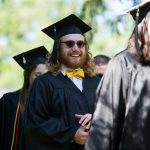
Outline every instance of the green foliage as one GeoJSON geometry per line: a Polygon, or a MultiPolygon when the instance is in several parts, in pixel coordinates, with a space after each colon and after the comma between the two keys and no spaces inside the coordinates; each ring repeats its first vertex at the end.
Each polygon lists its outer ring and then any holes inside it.
{"type": "MultiPolygon", "coordinates": [[[[126,48],[128,43],[128,39],[131,33],[132,28],[132,21],[129,20],[131,19],[125,16],[126,15],[122,16],[121,14],[115,16],[114,12],[112,12],[108,13],[109,9],[110,9],[108,3],[109,5],[110,1],[108,0],[85,0],[85,1],[82,8],[81,17],[89,23],[92,27],[92,31],[88,37],[89,41],[90,41],[91,45],[90,45],[94,56],[95,55],[100,54],[102,53],[111,57],[112,57],[118,52],[126,48]],[[102,20],[101,21],[101,22],[98,21],[102,20]]],[[[115,1],[110,2],[112,3],[115,1]]]]}
{"type": "Polygon", "coordinates": [[[0,80],[0,90],[3,88],[14,89],[21,88],[22,84],[23,77],[21,68],[18,65],[12,58],[13,56],[38,46],[43,45],[51,52],[53,41],[47,36],[40,30],[54,22],[72,13],[73,13],[79,16],[93,28],[91,33],[86,34],[90,43],[90,48],[93,54],[93,56],[99,53],[108,54],[106,55],[112,56],[120,50],[125,48],[127,44],[127,40],[129,37],[132,28],[131,24],[127,24],[127,32],[120,33],[119,30],[112,30],[117,27],[118,20],[111,20],[107,19],[104,15],[108,9],[107,5],[106,0],[47,0],[41,1],[43,0],[1,0],[0,3],[1,12],[0,19],[1,20],[0,27],[0,80]],[[100,22],[97,21],[99,17],[106,21],[100,22]]]}

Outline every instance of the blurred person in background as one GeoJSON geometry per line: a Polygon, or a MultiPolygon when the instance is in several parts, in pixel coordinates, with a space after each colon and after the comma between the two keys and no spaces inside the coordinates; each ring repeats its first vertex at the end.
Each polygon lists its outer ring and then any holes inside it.
{"type": "Polygon", "coordinates": [[[93,59],[93,60],[95,64],[95,71],[96,75],[98,75],[102,77],[105,72],[107,68],[107,66],[111,58],[109,56],[98,54],[100,55],[96,55],[93,59]]]}
{"type": "Polygon", "coordinates": [[[85,149],[88,150],[150,150],[150,141],[149,143],[150,136],[150,0],[147,0],[135,6],[129,10],[135,21],[135,28],[129,40],[129,44],[126,50],[122,51],[113,58],[111,60],[108,65],[109,69],[107,69],[100,84],[99,85],[97,91],[97,104],[96,109],[94,113],[89,135],[89,138],[85,149]]]}
{"type": "Polygon", "coordinates": [[[29,150],[25,142],[24,134],[23,129],[23,114],[26,102],[27,97],[31,86],[35,78],[47,72],[46,64],[47,56],[48,52],[44,46],[41,46],[22,53],[13,57],[13,58],[24,70],[24,78],[23,87],[20,89],[14,92],[10,92],[3,95],[0,100],[0,149],[3,150],[29,150]]]}

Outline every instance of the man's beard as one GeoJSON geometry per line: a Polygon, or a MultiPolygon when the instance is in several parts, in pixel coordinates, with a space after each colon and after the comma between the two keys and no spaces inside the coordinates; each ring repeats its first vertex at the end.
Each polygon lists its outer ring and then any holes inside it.
{"type": "Polygon", "coordinates": [[[80,58],[79,61],[70,61],[69,58],[71,54],[66,54],[66,55],[63,53],[61,53],[61,63],[65,65],[66,67],[76,69],[77,68],[81,68],[86,62],[86,54],[82,54],[84,53],[80,54],[80,58]]]}

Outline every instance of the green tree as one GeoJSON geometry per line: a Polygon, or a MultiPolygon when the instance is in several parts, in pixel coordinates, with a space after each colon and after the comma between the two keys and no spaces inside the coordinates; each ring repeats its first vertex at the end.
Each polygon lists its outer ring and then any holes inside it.
{"type": "MultiPolygon", "coordinates": [[[[45,45],[48,50],[51,51],[53,41],[40,30],[54,22],[72,13],[73,13],[80,17],[89,24],[93,28],[91,33],[88,33],[87,36],[90,43],[90,48],[93,54],[93,56],[99,53],[104,53],[110,56],[112,56],[120,50],[125,48],[127,40],[131,31],[132,27],[132,22],[127,21],[131,19],[128,17],[119,17],[121,16],[114,17],[106,14],[110,11],[109,5],[110,1],[108,0],[52,0],[43,0],[45,1],[37,0],[0,0],[1,15],[0,16],[1,23],[0,24],[0,80],[0,90],[3,88],[13,89],[14,90],[22,86],[22,81],[23,71],[12,58],[14,55],[41,45],[45,45]],[[125,32],[121,32],[119,28],[119,24],[123,27],[125,32]],[[125,22],[129,22],[126,26],[122,26],[125,22]]],[[[119,1],[115,0],[113,1],[119,1]]]]}

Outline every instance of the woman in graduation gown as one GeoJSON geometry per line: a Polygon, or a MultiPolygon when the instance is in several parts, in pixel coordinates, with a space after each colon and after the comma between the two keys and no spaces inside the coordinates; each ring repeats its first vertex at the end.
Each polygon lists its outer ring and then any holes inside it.
{"type": "Polygon", "coordinates": [[[48,71],[47,70],[45,63],[46,63],[46,56],[48,52],[45,48],[46,47],[42,46],[36,48],[20,54],[13,57],[16,62],[24,69],[24,81],[22,89],[19,90],[14,92],[11,92],[4,94],[0,100],[0,150],[29,150],[26,145],[24,136],[23,131],[23,122],[22,124],[23,118],[22,120],[25,105],[27,96],[30,88],[34,79],[38,76],[48,71]]]}
{"type": "Polygon", "coordinates": [[[96,89],[101,78],[94,76],[94,67],[88,47],[87,43],[83,34],[91,29],[88,25],[87,25],[81,20],[73,14],[72,14],[52,25],[42,30],[49,36],[54,39],[54,45],[49,62],[49,72],[37,78],[36,79],[31,89],[27,103],[25,113],[25,130],[27,139],[31,142],[34,150],[83,150],[85,144],[87,140],[90,121],[94,109],[94,105],[96,94],[96,89]],[[68,71],[72,69],[72,72],[68,71]]]}
{"type": "Polygon", "coordinates": [[[136,6],[132,9],[130,11],[136,21],[136,26],[132,35],[129,41],[129,45],[127,49],[121,52],[114,57],[109,63],[108,68],[104,77],[98,87],[97,94],[98,99],[91,126],[88,141],[85,149],[88,150],[150,150],[150,141],[149,143],[150,136],[150,0],[148,0],[136,6]]]}

